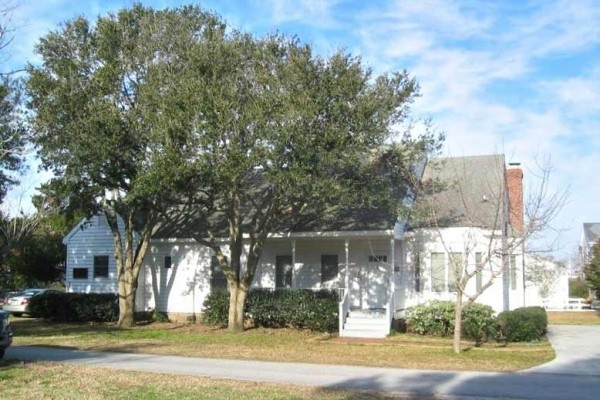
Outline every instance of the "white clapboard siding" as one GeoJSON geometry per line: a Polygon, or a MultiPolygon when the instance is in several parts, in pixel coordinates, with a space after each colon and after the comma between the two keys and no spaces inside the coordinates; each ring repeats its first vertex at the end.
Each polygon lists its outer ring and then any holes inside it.
{"type": "Polygon", "coordinates": [[[65,237],[64,242],[67,247],[66,274],[67,290],[70,292],[84,292],[88,293],[93,292],[97,293],[116,292],[116,265],[114,257],[114,244],[112,234],[103,215],[99,215],[83,221],[79,224],[65,237]],[[108,278],[93,278],[94,256],[103,256],[101,255],[109,256],[109,274],[108,278]],[[73,268],[88,268],[88,279],[74,279],[73,274],[73,268]]]}
{"type": "Polygon", "coordinates": [[[138,291],[146,308],[168,313],[188,313],[195,314],[201,312],[203,303],[210,290],[210,277],[211,271],[210,267],[212,252],[207,248],[191,241],[181,241],[183,242],[152,243],[144,261],[144,276],[140,276],[140,285],[138,291]],[[165,268],[165,257],[171,257],[171,268],[165,268]]]}

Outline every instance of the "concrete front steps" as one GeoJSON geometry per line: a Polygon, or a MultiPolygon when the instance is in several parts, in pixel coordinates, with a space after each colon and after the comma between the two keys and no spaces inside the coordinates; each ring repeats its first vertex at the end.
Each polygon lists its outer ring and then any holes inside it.
{"type": "Polygon", "coordinates": [[[382,309],[351,310],[348,315],[342,331],[342,337],[365,338],[384,338],[390,333],[390,324],[386,317],[386,312],[382,309]]]}

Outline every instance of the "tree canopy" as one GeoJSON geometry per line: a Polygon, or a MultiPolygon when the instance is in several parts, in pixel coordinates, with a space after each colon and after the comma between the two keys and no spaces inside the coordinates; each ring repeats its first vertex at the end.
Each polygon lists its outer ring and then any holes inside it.
{"type": "Polygon", "coordinates": [[[177,51],[188,49],[191,42],[207,40],[223,34],[224,27],[219,19],[194,7],[158,11],[138,5],[101,17],[94,24],[81,16],[67,22],[41,39],[35,49],[42,59],[41,65],[28,67],[29,78],[27,84],[35,141],[44,167],[53,171],[62,190],[68,194],[68,202],[90,213],[101,211],[105,213],[114,236],[120,303],[119,325],[132,325],[134,302],[138,274],[157,216],[166,200],[175,192],[173,185],[179,174],[172,168],[183,155],[169,124],[156,124],[157,119],[166,119],[176,126],[178,119],[177,110],[169,110],[168,115],[157,117],[162,95],[174,82],[167,76],[163,77],[155,71],[167,69],[178,59],[177,51]],[[124,225],[123,234],[118,228],[118,217],[122,218],[124,225]],[[140,235],[136,246],[133,240],[136,229],[140,235]]]}
{"type": "Polygon", "coordinates": [[[10,26],[11,14],[13,6],[9,4],[0,7],[0,204],[9,188],[17,183],[16,173],[22,171],[23,165],[22,157],[26,138],[26,133],[19,114],[19,106],[21,102],[21,81],[13,77],[11,73],[4,71],[5,52],[12,40],[13,27],[10,26]]]}
{"type": "Polygon", "coordinates": [[[584,271],[586,279],[590,286],[596,293],[597,296],[600,295],[600,241],[592,247],[591,259],[585,267],[584,271]]]}
{"type": "MultiPolygon", "coordinates": [[[[213,250],[227,278],[232,300],[230,327],[241,328],[244,299],[269,232],[299,228],[323,219],[334,221],[350,211],[366,208],[386,210],[393,220],[402,198],[411,187],[407,178],[416,162],[438,146],[440,138],[429,133],[415,138],[410,132],[398,133],[398,128],[409,116],[410,106],[419,88],[406,71],[375,76],[358,58],[341,51],[327,57],[318,56],[297,39],[276,34],[258,37],[228,28],[220,18],[193,6],[158,11],[139,5],[90,21],[80,16],[42,38],[36,49],[42,59],[42,66],[30,66],[28,86],[36,140],[44,166],[53,170],[72,202],[78,202],[91,212],[102,210],[107,216],[115,239],[121,307],[132,309],[138,273],[152,232],[169,224],[176,229],[184,224],[193,237],[213,250]],[[117,228],[117,214],[124,219],[125,242],[117,228]],[[138,229],[140,242],[134,247],[133,232],[138,229]],[[244,242],[248,244],[247,257],[242,257],[244,242]],[[218,238],[227,238],[225,246],[218,238]]],[[[121,314],[120,323],[132,317],[121,314]]]]}

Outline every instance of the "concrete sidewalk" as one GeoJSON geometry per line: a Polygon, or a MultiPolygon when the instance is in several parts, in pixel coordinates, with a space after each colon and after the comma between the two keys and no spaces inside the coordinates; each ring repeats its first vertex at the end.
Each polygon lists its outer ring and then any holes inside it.
{"type": "Polygon", "coordinates": [[[496,398],[556,400],[565,399],[597,400],[600,389],[600,380],[597,376],[568,374],[554,374],[531,372],[507,373],[454,372],[344,366],[228,360],[134,354],[89,352],[41,347],[14,346],[7,350],[6,358],[63,362],[85,364],[106,368],[191,375],[240,380],[315,386],[326,388],[347,388],[416,394],[439,395],[463,398],[496,398]]]}

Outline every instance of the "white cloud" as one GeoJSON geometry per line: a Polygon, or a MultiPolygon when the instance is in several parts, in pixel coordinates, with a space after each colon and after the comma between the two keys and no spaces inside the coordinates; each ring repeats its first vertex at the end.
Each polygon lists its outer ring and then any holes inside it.
{"type": "Polygon", "coordinates": [[[394,10],[383,17],[377,12],[360,17],[363,26],[359,36],[370,61],[375,63],[378,71],[405,65],[420,82],[423,95],[416,103],[415,110],[420,113],[433,116],[435,121],[447,134],[447,152],[453,155],[462,155],[504,152],[510,159],[532,165],[536,157],[551,156],[556,164],[552,180],[555,189],[571,187],[572,197],[556,224],[561,227],[573,228],[563,241],[564,251],[574,244],[583,220],[600,220],[600,212],[589,206],[589,198],[599,198],[600,189],[589,187],[600,167],[599,113],[600,109],[600,67],[585,75],[574,75],[566,70],[551,78],[544,77],[546,63],[569,58],[597,48],[600,38],[600,4],[593,1],[528,3],[510,15],[511,6],[502,5],[502,14],[497,8],[476,6],[480,9],[462,7],[463,2],[412,2],[396,1],[394,10]],[[502,87],[509,84],[510,88],[503,92],[502,87]]]}
{"type": "Polygon", "coordinates": [[[339,0],[268,0],[261,3],[266,4],[266,9],[270,11],[273,24],[277,25],[292,21],[298,21],[304,24],[317,26],[323,28],[332,27],[337,25],[331,11],[339,2],[339,0]]]}
{"type": "MultiPolygon", "coordinates": [[[[217,13],[227,9],[227,18],[238,26],[260,32],[292,26],[302,31],[287,32],[313,44],[320,54],[327,54],[340,47],[345,47],[358,54],[378,73],[406,68],[420,83],[423,96],[414,103],[416,116],[432,116],[435,124],[447,133],[447,151],[453,155],[464,155],[503,152],[513,161],[521,161],[526,168],[535,158],[550,154],[556,167],[552,179],[556,188],[571,187],[572,196],[557,225],[573,227],[564,243],[573,244],[583,221],[600,221],[600,208],[590,206],[589,198],[600,199],[600,185],[595,184],[600,166],[600,66],[600,2],[593,0],[494,2],[477,2],[453,0],[400,0],[369,2],[334,0],[269,0],[264,2],[254,1],[241,7],[236,2],[213,3],[217,13]]],[[[69,0],[49,0],[38,4],[28,3],[20,7],[24,29],[19,34],[12,59],[30,59],[32,44],[52,27],[82,10],[91,17],[112,7],[131,6],[130,0],[118,1],[107,6],[102,2],[89,2],[84,6],[69,0]]]]}

